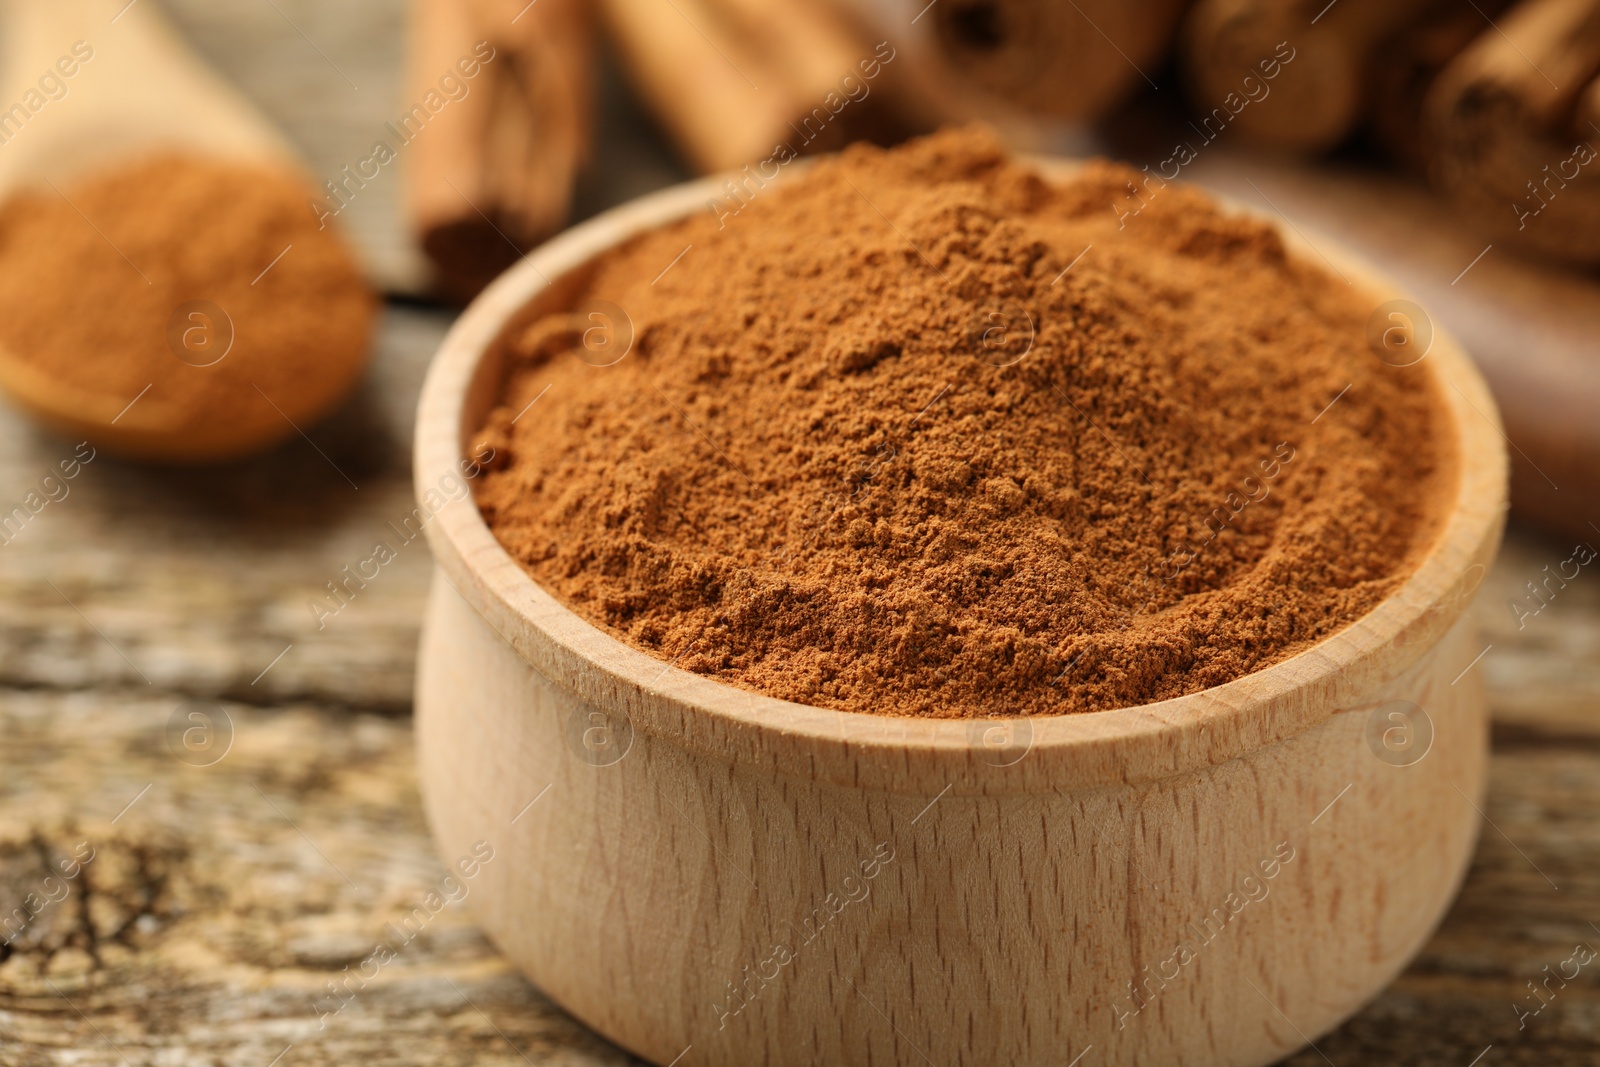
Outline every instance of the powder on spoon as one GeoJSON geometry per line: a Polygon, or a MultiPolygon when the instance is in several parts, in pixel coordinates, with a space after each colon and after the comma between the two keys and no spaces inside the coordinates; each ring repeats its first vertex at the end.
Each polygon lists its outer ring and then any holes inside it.
{"type": "Polygon", "coordinates": [[[1125,218],[1137,172],[1098,162],[1060,186],[1042,180],[979,129],[945,132],[893,151],[857,147],[790,182],[762,190],[736,215],[706,210],[602,255],[576,307],[609,300],[631,319],[632,348],[611,366],[627,326],[608,339],[590,316],[548,315],[516,342],[502,400],[482,431],[499,464],[481,480],[477,501],[496,536],[535,579],[578,613],[636,647],[697,673],[786,700],[857,712],[943,717],[1059,714],[1141,704],[1217,686],[1302,651],[1361,617],[1402,582],[1436,535],[1453,458],[1440,440],[1441,406],[1425,367],[1396,368],[1375,357],[1364,339],[1372,306],[1341,279],[1289,252],[1271,226],[1224,212],[1197,190],[1170,184],[1145,193],[1143,211],[1125,218]]]}
{"type": "Polygon", "coordinates": [[[138,396],[142,415],[157,409],[173,423],[164,429],[199,440],[218,435],[268,445],[330,409],[356,383],[363,369],[376,303],[351,253],[333,230],[321,228],[308,204],[311,193],[297,174],[265,166],[167,154],[113,168],[56,191],[48,186],[19,192],[0,206],[0,346],[70,390],[109,398],[111,412],[138,396]]]}

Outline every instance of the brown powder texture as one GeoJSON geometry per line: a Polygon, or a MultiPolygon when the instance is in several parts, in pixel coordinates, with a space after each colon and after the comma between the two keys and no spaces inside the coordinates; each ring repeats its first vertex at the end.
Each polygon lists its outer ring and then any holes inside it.
{"type": "Polygon", "coordinates": [[[128,400],[150,386],[138,404],[167,412],[176,431],[268,426],[294,434],[284,417],[308,418],[322,413],[351,388],[363,370],[376,302],[349,250],[332,229],[321,229],[308,204],[312,193],[296,174],[254,164],[162,155],[133,162],[54,190],[47,186],[17,193],[0,208],[0,345],[71,389],[128,400]]]}
{"type": "Polygon", "coordinates": [[[1391,367],[1368,349],[1365,327],[1375,305],[1321,266],[1289,254],[1273,227],[1223,211],[1199,191],[1171,184],[1154,190],[1133,218],[1132,170],[1096,162],[1067,184],[1048,184],[978,129],[945,132],[892,151],[856,147],[791,182],[757,191],[737,215],[712,209],[635,240],[601,259],[581,301],[610,300],[632,320],[632,349],[612,366],[601,318],[552,314],[519,338],[501,402],[482,431],[498,465],[480,481],[478,504],[497,537],[534,578],[581,615],[662,660],[746,689],[820,707],[893,715],[986,717],[1096,711],[1170,698],[1227,682],[1304,650],[1354,621],[1396,588],[1431,544],[1453,469],[1439,396],[1424,366],[1391,367]]]}

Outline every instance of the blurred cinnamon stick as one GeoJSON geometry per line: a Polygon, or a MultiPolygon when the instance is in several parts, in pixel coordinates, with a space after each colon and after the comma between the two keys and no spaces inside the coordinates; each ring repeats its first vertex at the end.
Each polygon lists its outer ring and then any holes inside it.
{"type": "Polygon", "coordinates": [[[993,103],[1020,113],[1084,122],[1102,117],[1134,89],[1156,75],[1173,42],[1176,27],[1190,0],[1075,0],[938,0],[843,0],[897,43],[905,42],[909,61],[932,91],[946,94],[944,107],[972,116],[994,117],[984,104],[993,103]]]}
{"type": "Polygon", "coordinates": [[[1577,264],[1600,264],[1600,131],[1584,127],[1594,99],[1590,88],[1600,70],[1600,0],[1526,0],[1516,5],[1446,67],[1430,91],[1425,106],[1428,135],[1437,147],[1430,177],[1468,222],[1487,236],[1508,245],[1577,264]]]}
{"type": "Polygon", "coordinates": [[[667,129],[689,163],[703,172],[715,172],[785,154],[834,149],[856,139],[892,143],[928,125],[923,110],[910,100],[894,67],[899,57],[893,44],[868,38],[826,4],[812,0],[600,0],[601,15],[633,84],[667,129]]]}
{"type": "Polygon", "coordinates": [[[413,0],[406,101],[426,124],[415,133],[407,163],[406,206],[412,229],[435,268],[438,288],[449,299],[465,302],[526,251],[564,226],[570,208],[575,174],[588,154],[592,119],[593,31],[585,0],[539,0],[531,5],[503,0],[413,0]]]}
{"type": "Polygon", "coordinates": [[[1575,135],[1584,139],[1600,138],[1600,77],[1591,82],[1580,96],[1573,126],[1575,135]]]}
{"type": "Polygon", "coordinates": [[[1399,29],[1412,25],[1433,0],[1204,0],[1198,0],[1184,27],[1182,49],[1196,107],[1204,115],[1236,129],[1241,138],[1282,151],[1309,155],[1332,148],[1352,133],[1366,110],[1371,67],[1379,46],[1399,29]]]}
{"type": "Polygon", "coordinates": [[[1398,31],[1378,49],[1371,67],[1371,86],[1368,121],[1373,140],[1392,158],[1414,172],[1425,173],[1434,151],[1427,138],[1423,116],[1424,99],[1442,70],[1474,41],[1506,7],[1509,0],[1477,0],[1471,5],[1462,5],[1456,0],[1437,0],[1417,22],[1398,31]]]}

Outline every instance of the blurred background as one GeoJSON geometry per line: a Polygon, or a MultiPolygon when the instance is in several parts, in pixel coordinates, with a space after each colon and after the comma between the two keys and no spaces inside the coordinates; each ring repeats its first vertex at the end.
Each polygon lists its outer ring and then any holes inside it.
{"type": "MultiPolygon", "coordinates": [[[[382,302],[370,368],[347,404],[266,454],[217,466],[169,469],[98,456],[0,549],[0,909],[27,900],[0,935],[0,1064],[621,1063],[630,1059],[565,1016],[504,963],[453,903],[353,1002],[328,1001],[329,987],[442,877],[416,803],[408,721],[417,631],[430,565],[422,540],[408,545],[332,619],[307,606],[411,509],[411,417],[425,366],[462,303],[539,241],[610,206],[686,178],[979,119],[1024,151],[1120,157],[1150,177],[1107,211],[1131,212],[1159,181],[1190,180],[1378,262],[1474,355],[1500,402],[1514,468],[1512,532],[1478,600],[1496,744],[1482,838],[1464,893],[1423,955],[1375,1004],[1292,1063],[1592,1063],[1600,1049],[1600,984],[1586,972],[1546,1000],[1529,983],[1600,936],[1600,583],[1587,566],[1556,587],[1546,579],[1600,536],[1600,0],[1120,0],[416,0],[132,0],[117,19],[158,19],[289,140],[313,186],[309,210],[348,237],[382,302]],[[79,872],[60,882],[62,858],[77,856],[79,872]]],[[[0,504],[9,512],[73,451],[73,443],[0,406],[0,504]]],[[[0,70],[0,83],[26,87],[38,70],[0,70]]]]}
{"type": "Polygon", "coordinates": [[[1165,179],[1195,180],[1252,207],[1291,218],[1381,262],[1440,323],[1463,338],[1495,388],[1512,439],[1517,513],[1560,534],[1590,536],[1600,513],[1600,281],[1600,165],[1600,6],[1580,0],[1395,0],[1226,0],[1052,3],[1041,0],[837,0],[759,4],[746,0],[447,0],[419,5],[348,3],[337,14],[280,3],[211,5],[172,0],[169,11],[198,51],[227,73],[293,139],[376,284],[390,296],[463,302],[525,249],[594,212],[675,180],[836,148],[859,138],[886,143],[954,121],[989,121],[1021,150],[1124,158],[1150,175],[1115,211],[1127,211],[1165,179]],[[482,40],[499,55],[472,78],[455,77],[459,102],[441,84],[482,40]],[[432,93],[446,101],[429,135],[405,144],[409,116],[432,93]],[[375,145],[394,145],[395,163],[371,166],[375,145]]]}

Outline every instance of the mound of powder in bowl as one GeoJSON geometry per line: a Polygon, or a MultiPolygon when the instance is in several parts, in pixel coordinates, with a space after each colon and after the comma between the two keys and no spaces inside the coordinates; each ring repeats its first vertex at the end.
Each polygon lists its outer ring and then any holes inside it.
{"type": "Polygon", "coordinates": [[[1058,186],[1011,159],[980,129],[942,133],[892,151],[856,147],[796,178],[712,206],[602,256],[572,313],[542,318],[516,340],[502,400],[481,431],[498,458],[477,489],[480,508],[498,539],[545,589],[625,642],[688,670],[774,697],[852,712],[939,717],[1037,715],[1112,709],[1193,693],[1285,659],[1348,626],[1398,587],[1433,542],[1454,469],[1441,402],[1425,365],[1397,368],[1376,357],[1365,340],[1373,302],[1321,265],[1289,252],[1273,227],[1222,210],[1200,192],[1174,184],[1146,188],[1141,212],[1127,185],[1144,175],[1099,162],[1058,186]]]}

